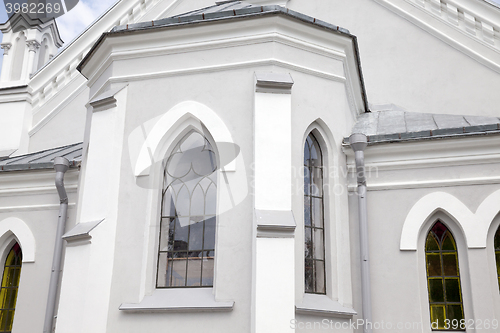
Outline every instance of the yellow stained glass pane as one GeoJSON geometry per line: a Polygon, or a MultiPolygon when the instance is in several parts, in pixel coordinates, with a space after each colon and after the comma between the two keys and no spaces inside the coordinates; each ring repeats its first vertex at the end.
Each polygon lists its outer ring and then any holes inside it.
{"type": "Polygon", "coordinates": [[[459,275],[458,270],[458,265],[456,252],[452,252],[454,253],[443,253],[443,267],[444,275],[447,276],[457,276],[459,275]]]}
{"type": "Polygon", "coordinates": [[[434,236],[430,233],[429,234],[426,241],[426,251],[435,251],[439,250],[439,246],[437,241],[434,236]]]}
{"type": "Polygon", "coordinates": [[[427,253],[426,257],[427,259],[427,272],[428,276],[440,276],[442,275],[441,264],[440,254],[438,253],[427,253]]]}
{"type": "Polygon", "coordinates": [[[444,302],[444,295],[443,282],[442,278],[436,278],[438,279],[429,278],[428,281],[429,295],[429,299],[431,303],[436,302],[444,302]]]}
{"type": "Polygon", "coordinates": [[[431,305],[431,327],[434,329],[444,329],[444,320],[446,319],[445,314],[445,306],[443,305],[431,305]]]}
{"type": "Polygon", "coordinates": [[[455,251],[456,249],[455,243],[449,231],[447,231],[444,237],[442,245],[442,250],[448,250],[455,251]]]}
{"type": "Polygon", "coordinates": [[[16,243],[7,256],[5,263],[2,279],[0,294],[0,332],[11,332],[13,321],[16,303],[21,270],[22,256],[21,250],[18,244],[16,243]]]}
{"type": "Polygon", "coordinates": [[[497,274],[500,278],[500,252],[498,252],[495,254],[496,258],[497,274]]]}

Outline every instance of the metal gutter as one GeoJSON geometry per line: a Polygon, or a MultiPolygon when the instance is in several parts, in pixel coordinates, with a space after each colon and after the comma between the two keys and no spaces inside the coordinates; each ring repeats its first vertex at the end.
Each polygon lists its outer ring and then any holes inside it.
{"type": "Polygon", "coordinates": [[[363,333],[372,333],[372,318],[371,291],[370,276],[369,253],[369,246],[366,197],[367,193],[365,172],[364,155],[364,150],[367,146],[367,137],[363,134],[356,133],[349,136],[349,144],[355,153],[355,157],[357,180],[358,212],[360,240],[361,270],[361,281],[362,303],[363,333]]]}
{"type": "Polygon", "coordinates": [[[82,68],[86,65],[107,37],[135,33],[146,32],[150,30],[177,28],[195,24],[202,24],[226,22],[232,20],[251,19],[265,16],[278,15],[283,15],[326,30],[338,34],[351,38],[354,46],[355,59],[357,64],[358,72],[364,105],[365,111],[369,113],[369,109],[364,81],[361,68],[361,63],[359,53],[359,49],[356,36],[352,35],[349,30],[277,5],[270,5],[268,6],[256,6],[238,9],[229,10],[218,12],[214,12],[166,18],[154,21],[122,25],[114,27],[110,32],[104,32],[85,56],[77,67],[78,71],[82,72],[82,68]]]}
{"type": "Polygon", "coordinates": [[[56,171],[55,183],[60,199],[60,205],[54,250],[51,274],[50,279],[49,290],[45,315],[44,327],[43,332],[48,333],[53,332],[54,316],[56,309],[56,301],[61,268],[62,260],[63,242],[63,238],[67,216],[68,203],[68,199],[64,184],[64,174],[69,168],[69,161],[63,157],[56,157],[54,161],[54,168],[56,171]]]}

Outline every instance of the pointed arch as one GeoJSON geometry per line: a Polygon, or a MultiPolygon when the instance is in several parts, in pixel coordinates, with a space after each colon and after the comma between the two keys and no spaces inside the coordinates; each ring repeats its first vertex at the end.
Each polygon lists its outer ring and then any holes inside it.
{"type": "Polygon", "coordinates": [[[169,152],[164,167],[158,260],[158,266],[156,288],[185,287],[212,287],[214,278],[215,243],[217,186],[217,165],[215,153],[209,140],[201,133],[195,130],[191,130],[181,138],[169,152]],[[209,191],[212,187],[216,191],[209,191]]]}
{"type": "Polygon", "coordinates": [[[23,254],[23,263],[34,262],[35,258],[36,248],[35,239],[32,232],[25,222],[20,219],[16,217],[10,217],[0,221],[0,246],[4,246],[8,241],[9,243],[13,235],[19,244],[22,250],[23,254]]]}
{"type": "Polygon", "coordinates": [[[235,171],[236,165],[235,159],[239,152],[227,127],[220,117],[211,109],[205,105],[194,101],[186,101],[178,104],[169,110],[163,115],[151,121],[150,123],[135,130],[129,138],[129,146],[137,146],[137,142],[141,142],[140,147],[134,167],[134,172],[136,176],[141,176],[148,175],[151,169],[152,164],[163,159],[167,150],[181,133],[178,130],[184,131],[194,129],[202,133],[208,133],[213,139],[216,145],[222,160],[228,162],[222,166],[225,171],[235,171]],[[142,133],[147,132],[146,138],[141,139],[142,133]],[[150,128],[149,132],[146,128],[150,128]]]}
{"type": "Polygon", "coordinates": [[[423,197],[412,207],[405,220],[402,231],[400,245],[400,250],[416,250],[418,236],[422,231],[422,227],[431,215],[438,211],[442,211],[454,219],[464,234],[468,248],[486,248],[488,232],[491,224],[500,210],[500,190],[489,195],[479,206],[474,214],[464,203],[454,196],[445,192],[437,192],[431,193],[423,197]]]}

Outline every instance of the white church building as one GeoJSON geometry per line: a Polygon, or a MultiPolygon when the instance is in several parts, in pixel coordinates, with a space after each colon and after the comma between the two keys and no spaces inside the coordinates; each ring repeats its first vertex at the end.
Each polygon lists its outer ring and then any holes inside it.
{"type": "Polygon", "coordinates": [[[455,331],[474,333],[500,331],[500,6],[483,0],[131,0],[119,0],[80,35],[63,46],[56,22],[17,14],[0,26],[4,51],[0,85],[0,332],[113,333],[199,332],[250,333],[315,332],[365,333],[455,331]]]}

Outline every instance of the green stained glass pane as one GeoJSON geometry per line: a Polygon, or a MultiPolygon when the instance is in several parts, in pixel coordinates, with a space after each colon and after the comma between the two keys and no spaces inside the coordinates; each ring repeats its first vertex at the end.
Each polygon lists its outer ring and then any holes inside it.
{"type": "Polygon", "coordinates": [[[449,321],[456,319],[459,323],[460,321],[460,320],[464,319],[463,313],[463,309],[461,304],[453,304],[451,305],[447,305],[447,319],[451,320],[449,321]]]}
{"type": "Polygon", "coordinates": [[[456,250],[455,243],[451,235],[448,230],[445,235],[444,238],[442,245],[442,250],[450,250],[454,251],[456,250]]]}
{"type": "Polygon", "coordinates": [[[430,278],[428,281],[429,285],[429,298],[431,303],[434,302],[444,302],[444,297],[443,282],[441,278],[434,279],[430,278]]]}
{"type": "Polygon", "coordinates": [[[445,281],[446,296],[447,302],[461,302],[460,287],[460,282],[459,278],[446,278],[445,281]]]}
{"type": "Polygon", "coordinates": [[[498,253],[495,253],[496,258],[497,274],[499,277],[500,275],[500,252],[496,252],[498,253]]]}
{"type": "Polygon", "coordinates": [[[427,259],[427,272],[428,276],[440,276],[442,275],[441,266],[441,262],[439,253],[429,253],[426,255],[427,259]]]}
{"type": "Polygon", "coordinates": [[[447,276],[458,276],[459,274],[458,272],[457,257],[456,253],[443,253],[443,263],[444,275],[447,276]]]}
{"type": "Polygon", "coordinates": [[[445,306],[443,305],[431,305],[431,324],[433,329],[444,329],[445,311],[445,306]]]}
{"type": "Polygon", "coordinates": [[[435,251],[439,250],[439,246],[434,236],[430,233],[429,234],[426,241],[426,251],[435,251]]]}

